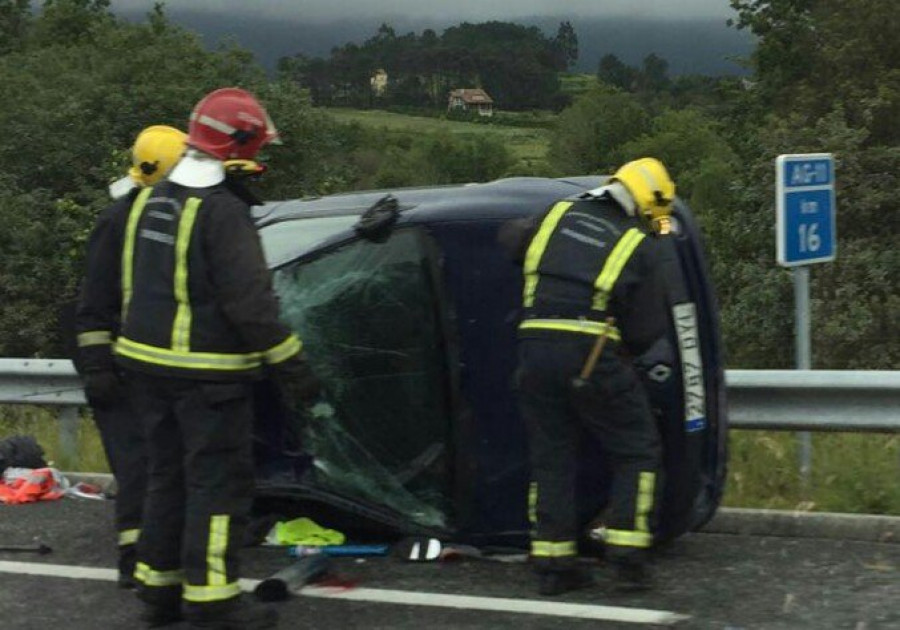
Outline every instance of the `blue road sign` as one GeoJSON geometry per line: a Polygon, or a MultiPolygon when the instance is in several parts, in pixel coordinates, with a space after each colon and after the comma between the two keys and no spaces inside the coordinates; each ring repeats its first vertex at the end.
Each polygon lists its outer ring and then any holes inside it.
{"type": "Polygon", "coordinates": [[[836,254],[835,193],[834,161],[832,154],[796,154],[778,156],[776,161],[777,227],[777,260],[780,265],[788,267],[834,260],[836,254]]]}

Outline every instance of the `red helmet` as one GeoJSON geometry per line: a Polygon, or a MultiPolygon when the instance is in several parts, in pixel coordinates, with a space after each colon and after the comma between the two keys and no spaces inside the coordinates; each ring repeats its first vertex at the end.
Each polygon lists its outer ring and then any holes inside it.
{"type": "Polygon", "coordinates": [[[252,160],[264,144],[278,141],[278,133],[266,111],[252,94],[239,88],[222,88],[209,93],[196,105],[190,117],[189,130],[187,141],[188,145],[222,160],[237,159],[252,160]]]}

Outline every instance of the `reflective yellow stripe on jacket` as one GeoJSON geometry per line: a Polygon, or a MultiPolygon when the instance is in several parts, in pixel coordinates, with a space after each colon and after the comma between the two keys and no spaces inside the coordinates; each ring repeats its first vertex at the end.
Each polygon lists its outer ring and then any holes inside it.
{"type": "Polygon", "coordinates": [[[646,235],[636,228],[630,228],[619,240],[612,250],[594,284],[595,291],[592,308],[601,311],[606,309],[609,296],[625,265],[646,235]]]}
{"type": "Polygon", "coordinates": [[[263,359],[265,363],[270,365],[280,363],[299,353],[302,349],[302,343],[296,335],[290,334],[284,341],[263,353],[263,359]]]}
{"type": "Polygon", "coordinates": [[[525,279],[523,301],[525,307],[533,306],[535,293],[539,279],[537,271],[542,257],[552,235],[563,216],[572,206],[574,202],[558,202],[551,210],[541,224],[527,251],[523,271],[525,279]]]}
{"type": "MultiPolygon", "coordinates": [[[[192,308],[191,304],[189,254],[192,235],[202,200],[191,196],[186,202],[179,216],[174,245],[175,264],[172,290],[176,305],[175,315],[172,324],[170,347],[160,347],[144,343],[122,336],[115,341],[115,353],[137,361],[174,368],[228,372],[249,371],[261,367],[263,363],[276,364],[284,361],[300,352],[302,344],[296,335],[290,334],[282,341],[267,350],[243,353],[198,352],[191,349],[192,308]]],[[[138,195],[129,214],[122,254],[122,292],[123,296],[122,315],[124,321],[133,293],[134,256],[138,227],[151,190],[147,188],[138,195]]],[[[96,343],[100,342],[99,333],[89,333],[97,336],[90,338],[85,334],[85,343],[92,340],[96,343]]]]}
{"type": "Polygon", "coordinates": [[[126,229],[121,264],[122,302],[121,320],[124,325],[133,291],[133,264],[134,246],[138,224],[149,197],[153,189],[149,187],[142,190],[138,195],[129,213],[126,229]]]}
{"type": "Polygon", "coordinates": [[[192,317],[190,299],[188,288],[188,264],[187,255],[194,224],[201,200],[197,198],[188,198],[180,217],[175,245],[174,295],[178,306],[173,324],[172,335],[172,350],[186,352],[190,350],[190,331],[192,317]]]}
{"type": "Polygon", "coordinates": [[[553,330],[579,333],[598,336],[605,333],[611,339],[617,341],[621,341],[621,335],[618,329],[614,326],[610,326],[603,322],[598,322],[590,320],[574,319],[540,319],[539,318],[524,320],[519,326],[519,330],[540,329],[553,330]]]}
{"type": "Polygon", "coordinates": [[[177,368],[204,370],[233,371],[251,370],[260,367],[262,363],[262,353],[230,354],[179,351],[147,345],[120,336],[116,342],[115,349],[116,353],[135,360],[143,362],[177,368]]]}

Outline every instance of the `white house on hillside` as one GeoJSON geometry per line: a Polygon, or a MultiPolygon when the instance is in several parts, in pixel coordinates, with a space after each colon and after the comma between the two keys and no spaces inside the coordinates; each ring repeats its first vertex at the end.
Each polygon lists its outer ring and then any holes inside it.
{"type": "Polygon", "coordinates": [[[476,110],[480,116],[493,116],[493,100],[483,89],[477,88],[472,89],[455,89],[450,92],[448,104],[448,110],[457,109],[461,109],[465,111],[476,110]]]}

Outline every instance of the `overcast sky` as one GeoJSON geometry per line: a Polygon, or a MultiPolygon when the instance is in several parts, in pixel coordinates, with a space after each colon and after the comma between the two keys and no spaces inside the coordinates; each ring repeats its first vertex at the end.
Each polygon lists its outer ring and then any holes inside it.
{"type": "MultiPolygon", "coordinates": [[[[493,2],[486,0],[257,0],[166,0],[165,4],[173,10],[207,10],[223,13],[230,11],[252,13],[261,17],[270,17],[325,21],[353,18],[404,16],[415,19],[423,18],[472,20],[491,19],[506,19],[539,15],[580,17],[617,16],[678,19],[683,18],[726,18],[734,15],[727,0],[497,0],[493,2]]],[[[112,0],[112,8],[124,10],[151,9],[155,0],[112,0]]]]}

